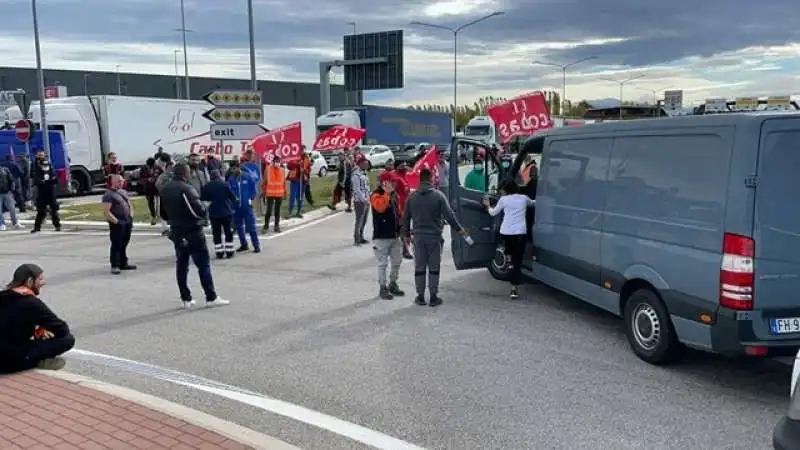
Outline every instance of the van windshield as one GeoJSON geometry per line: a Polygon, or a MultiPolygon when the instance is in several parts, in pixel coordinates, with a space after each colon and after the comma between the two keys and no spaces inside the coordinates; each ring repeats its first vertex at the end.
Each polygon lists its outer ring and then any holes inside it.
{"type": "Polygon", "coordinates": [[[487,126],[470,126],[466,127],[465,134],[467,136],[482,136],[490,134],[490,126],[486,125],[487,126]]]}

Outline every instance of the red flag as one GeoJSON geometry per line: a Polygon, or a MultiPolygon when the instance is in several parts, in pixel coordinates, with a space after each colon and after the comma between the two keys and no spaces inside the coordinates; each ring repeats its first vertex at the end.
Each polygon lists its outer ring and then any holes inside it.
{"type": "Polygon", "coordinates": [[[312,149],[326,151],[355,147],[366,134],[366,129],[355,128],[343,126],[335,126],[319,134],[312,149]]]}
{"type": "Polygon", "coordinates": [[[438,162],[439,154],[437,146],[433,145],[415,164],[411,170],[406,175],[406,181],[410,189],[414,190],[418,188],[420,181],[419,177],[421,172],[425,167],[432,171],[434,185],[438,185],[438,162]]]}
{"type": "Polygon", "coordinates": [[[487,113],[495,123],[500,136],[501,143],[505,144],[517,136],[529,136],[540,130],[552,128],[552,123],[546,101],[543,93],[538,91],[516,97],[488,108],[487,113]]]}
{"type": "Polygon", "coordinates": [[[253,150],[259,157],[263,161],[270,161],[273,155],[279,156],[283,162],[299,161],[302,156],[302,137],[301,122],[296,122],[286,126],[274,129],[253,139],[250,145],[253,150]]]}

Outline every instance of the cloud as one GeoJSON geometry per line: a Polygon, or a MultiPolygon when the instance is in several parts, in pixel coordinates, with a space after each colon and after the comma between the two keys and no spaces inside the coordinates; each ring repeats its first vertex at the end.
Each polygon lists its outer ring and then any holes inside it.
{"type": "MultiPolygon", "coordinates": [[[[800,30],[785,21],[796,14],[796,1],[770,0],[768,9],[761,3],[743,0],[672,0],[668,2],[632,2],[628,0],[410,0],[399,2],[376,2],[369,0],[254,0],[258,74],[263,79],[318,81],[318,61],[341,57],[342,35],[353,32],[353,20],[357,33],[396,29],[405,29],[405,89],[364,93],[368,100],[396,105],[452,102],[453,68],[453,37],[450,31],[410,25],[413,20],[455,28],[497,10],[505,13],[462,30],[459,34],[458,103],[469,103],[483,96],[510,96],[536,89],[561,89],[561,69],[531,63],[535,60],[564,64],[594,56],[592,60],[570,67],[567,74],[567,96],[572,99],[619,97],[619,84],[611,82],[645,74],[625,87],[624,98],[640,100],[666,88],[685,89],[687,104],[715,96],[794,94],[800,62],[800,30]]],[[[44,66],[51,68],[113,71],[119,65],[121,71],[175,74],[175,50],[182,50],[179,3],[150,0],[38,0],[44,66]]],[[[189,68],[192,75],[246,78],[249,74],[247,18],[243,1],[232,3],[185,0],[189,68]]],[[[34,62],[29,2],[1,0],[5,25],[0,47],[7,65],[32,66],[34,62]]],[[[333,81],[342,82],[339,69],[333,81]]]]}

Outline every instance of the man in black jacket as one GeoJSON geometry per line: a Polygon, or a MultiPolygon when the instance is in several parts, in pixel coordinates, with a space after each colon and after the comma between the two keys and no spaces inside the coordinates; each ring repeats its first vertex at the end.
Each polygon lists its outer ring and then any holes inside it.
{"type": "Polygon", "coordinates": [[[174,243],[176,254],[176,277],[181,299],[185,308],[191,308],[195,303],[192,298],[187,282],[190,258],[197,268],[206,299],[206,305],[210,307],[229,304],[229,302],[219,297],[215,291],[210,262],[210,257],[203,228],[206,223],[207,212],[196,189],[188,184],[189,168],[185,163],[175,165],[172,171],[172,179],[161,188],[160,193],[162,204],[170,221],[170,238],[174,243]]]}
{"type": "Polygon", "coordinates": [[[39,232],[48,210],[54,227],[57,232],[61,230],[56,193],[57,178],[54,170],[50,162],[42,151],[36,154],[36,161],[32,173],[33,182],[36,187],[36,208],[37,212],[35,217],[34,226],[31,233],[39,232]]]}
{"type": "Polygon", "coordinates": [[[11,283],[0,294],[0,372],[8,373],[36,368],[56,370],[64,367],[65,361],[59,356],[74,347],[75,340],[67,324],[55,315],[38,296],[44,283],[43,270],[35,264],[23,264],[15,270],[11,283]]]}

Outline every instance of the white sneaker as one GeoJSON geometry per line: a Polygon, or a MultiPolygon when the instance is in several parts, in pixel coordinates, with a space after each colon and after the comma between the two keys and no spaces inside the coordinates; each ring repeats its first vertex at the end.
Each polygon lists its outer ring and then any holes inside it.
{"type": "Polygon", "coordinates": [[[230,301],[222,299],[221,297],[217,296],[216,300],[206,302],[206,306],[210,308],[212,307],[228,305],[230,304],[230,301]]]}
{"type": "Polygon", "coordinates": [[[194,307],[196,303],[195,302],[194,300],[189,300],[191,301],[182,301],[182,305],[184,309],[190,309],[194,307]]]}
{"type": "Polygon", "coordinates": [[[7,229],[6,225],[4,224],[0,224],[0,231],[6,231],[7,229]]]}
{"type": "Polygon", "coordinates": [[[12,226],[16,229],[23,229],[25,228],[24,225],[23,225],[19,223],[15,224],[12,226]]]}

